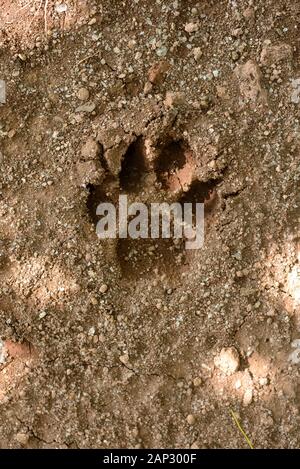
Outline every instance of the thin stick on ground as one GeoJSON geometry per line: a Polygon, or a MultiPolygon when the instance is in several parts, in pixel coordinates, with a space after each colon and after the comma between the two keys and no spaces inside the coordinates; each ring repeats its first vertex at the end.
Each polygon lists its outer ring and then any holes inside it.
{"type": "Polygon", "coordinates": [[[16,12],[17,13],[22,10],[26,8],[31,5],[32,5],[32,4],[34,0],[32,0],[30,1],[23,6],[19,8],[16,12]]]}
{"type": "Polygon", "coordinates": [[[90,59],[98,56],[99,58],[99,54],[93,54],[91,55],[90,55],[80,60],[77,64],[78,67],[81,63],[82,63],[90,59]]]}
{"type": "Polygon", "coordinates": [[[47,21],[48,7],[48,1],[50,0],[45,0],[44,11],[44,18],[45,34],[47,38],[48,35],[48,25],[47,21]]]}
{"type": "Polygon", "coordinates": [[[250,449],[254,449],[254,448],[249,438],[242,427],[237,417],[233,411],[231,409],[231,414],[234,421],[239,430],[245,439],[247,443],[250,448],[250,449]]]}

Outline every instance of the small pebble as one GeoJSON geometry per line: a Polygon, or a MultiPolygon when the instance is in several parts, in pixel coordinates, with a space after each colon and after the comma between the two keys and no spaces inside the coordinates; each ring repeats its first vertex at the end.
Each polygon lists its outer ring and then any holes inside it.
{"type": "Polygon", "coordinates": [[[165,57],[167,55],[168,49],[164,46],[161,47],[157,49],[156,50],[156,54],[160,57],[165,57]]]}
{"type": "Polygon", "coordinates": [[[0,104],[5,104],[6,102],[6,85],[5,81],[0,79],[0,104]]]}
{"type": "Polygon", "coordinates": [[[108,285],[104,284],[103,283],[100,287],[100,292],[104,294],[105,293],[106,293],[108,289],[108,285]]]}
{"type": "Polygon", "coordinates": [[[24,446],[28,443],[29,439],[29,435],[28,434],[23,432],[20,432],[15,435],[14,439],[23,446],[24,446]]]}
{"type": "Polygon", "coordinates": [[[94,111],[96,107],[95,103],[91,102],[80,106],[76,108],[75,112],[85,112],[90,113],[94,111]]]}
{"type": "Polygon", "coordinates": [[[202,382],[201,378],[198,377],[193,380],[193,385],[196,387],[200,386],[202,383],[202,382]]]}
{"type": "Polygon", "coordinates": [[[252,401],[253,397],[253,392],[251,388],[247,388],[245,392],[243,398],[243,405],[246,406],[250,405],[252,401]]]}
{"type": "Polygon", "coordinates": [[[220,369],[224,374],[231,375],[237,371],[239,367],[240,362],[239,357],[239,355],[237,351],[234,347],[230,347],[228,348],[223,348],[218,356],[216,357],[215,358],[214,362],[216,367],[220,369]]]}
{"type": "Polygon", "coordinates": [[[171,108],[183,105],[185,102],[185,97],[184,93],[180,92],[169,92],[169,90],[166,94],[166,96],[164,102],[165,107],[170,108],[171,108]]]}
{"type": "Polygon", "coordinates": [[[87,101],[89,98],[89,92],[87,88],[80,88],[77,93],[77,96],[79,100],[83,101],[87,101]]]}
{"type": "Polygon", "coordinates": [[[202,56],[202,51],[200,47],[197,47],[193,49],[193,52],[194,58],[197,62],[202,56]]]}
{"type": "Polygon", "coordinates": [[[125,365],[129,363],[129,356],[126,352],[125,354],[120,356],[119,359],[121,363],[125,364],[125,365]]]}
{"type": "Polygon", "coordinates": [[[190,34],[198,31],[199,27],[200,26],[196,23],[194,23],[190,22],[192,23],[187,23],[184,28],[186,32],[190,34]]]}
{"type": "Polygon", "coordinates": [[[195,421],[195,416],[191,414],[189,414],[186,419],[189,425],[194,425],[195,421]]]}

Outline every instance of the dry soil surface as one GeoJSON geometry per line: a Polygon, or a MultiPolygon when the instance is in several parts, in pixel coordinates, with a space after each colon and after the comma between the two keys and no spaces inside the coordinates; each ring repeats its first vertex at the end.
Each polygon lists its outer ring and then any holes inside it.
{"type": "Polygon", "coordinates": [[[233,410],[255,448],[294,448],[300,446],[300,238],[299,234],[300,126],[300,4],[298,0],[98,0],[0,0],[0,446],[12,448],[150,448],[231,448],[248,446],[232,419],[233,410]],[[175,240],[98,240],[96,233],[96,206],[103,201],[117,202],[119,194],[127,194],[131,202],[205,202],[205,241],[203,249],[188,251],[175,240]]]}

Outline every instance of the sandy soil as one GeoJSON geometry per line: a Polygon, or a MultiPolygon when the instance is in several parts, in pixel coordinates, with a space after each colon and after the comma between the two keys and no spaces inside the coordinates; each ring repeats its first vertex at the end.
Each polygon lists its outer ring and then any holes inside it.
{"type": "Polygon", "coordinates": [[[255,448],[299,448],[300,362],[300,201],[299,114],[300,97],[299,0],[203,0],[198,2],[186,0],[64,0],[0,0],[0,446],[12,448],[145,448],[154,447],[217,448],[248,447],[232,418],[233,410],[255,448]],[[96,208],[100,201],[117,201],[119,194],[127,194],[130,201],[155,202],[205,202],[205,244],[201,250],[185,251],[183,243],[160,240],[99,240],[96,235],[96,208]]]}

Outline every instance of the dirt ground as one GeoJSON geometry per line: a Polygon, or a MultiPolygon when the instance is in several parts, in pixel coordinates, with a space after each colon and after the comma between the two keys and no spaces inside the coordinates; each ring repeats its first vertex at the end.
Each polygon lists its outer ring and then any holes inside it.
{"type": "Polygon", "coordinates": [[[0,0],[0,447],[5,448],[247,448],[247,443],[232,418],[233,411],[255,448],[295,448],[300,446],[300,228],[300,112],[300,4],[298,0],[97,0],[0,0]],[[96,233],[96,206],[103,201],[117,202],[119,194],[127,194],[130,201],[155,202],[205,202],[205,243],[202,249],[189,251],[174,240],[98,240],[96,233]]]}

